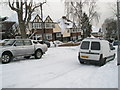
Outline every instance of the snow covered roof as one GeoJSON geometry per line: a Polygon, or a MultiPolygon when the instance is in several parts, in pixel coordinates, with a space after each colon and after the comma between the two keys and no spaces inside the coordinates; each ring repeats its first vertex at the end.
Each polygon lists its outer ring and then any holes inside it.
{"type": "Polygon", "coordinates": [[[99,32],[99,28],[94,26],[92,26],[92,33],[99,32]]]}

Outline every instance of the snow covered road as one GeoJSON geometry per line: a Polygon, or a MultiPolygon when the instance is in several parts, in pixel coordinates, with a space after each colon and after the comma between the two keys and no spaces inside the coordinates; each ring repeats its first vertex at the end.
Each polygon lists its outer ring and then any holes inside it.
{"type": "Polygon", "coordinates": [[[108,62],[107,64],[101,67],[96,66],[92,65],[83,65],[79,63],[77,56],[79,47],[78,46],[76,47],[56,47],[49,48],[48,52],[44,55],[43,56],[40,60],[32,59],[26,60],[28,59],[17,60],[5,65],[1,65],[0,63],[0,67],[3,69],[0,69],[0,75],[2,75],[2,88],[118,88],[118,66],[116,65],[117,61],[117,59],[116,59],[113,61],[108,62]]]}

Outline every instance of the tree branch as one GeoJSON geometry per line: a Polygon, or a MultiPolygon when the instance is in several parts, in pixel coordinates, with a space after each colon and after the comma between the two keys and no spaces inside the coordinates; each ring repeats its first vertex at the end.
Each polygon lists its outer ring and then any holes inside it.
{"type": "Polygon", "coordinates": [[[14,7],[14,3],[15,3],[14,1],[11,5],[10,0],[8,0],[9,6],[12,10],[18,12],[19,10],[18,9],[14,7]]]}
{"type": "Polygon", "coordinates": [[[25,2],[25,14],[24,23],[26,21],[27,15],[28,11],[27,13],[28,9],[27,2],[25,2]]]}

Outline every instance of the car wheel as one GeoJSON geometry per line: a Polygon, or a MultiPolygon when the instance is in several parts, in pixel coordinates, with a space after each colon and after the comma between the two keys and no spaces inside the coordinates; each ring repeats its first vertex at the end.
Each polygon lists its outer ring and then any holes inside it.
{"type": "Polygon", "coordinates": [[[24,56],[25,59],[28,59],[32,56],[24,56]]]}
{"type": "Polygon", "coordinates": [[[81,64],[84,64],[84,61],[80,61],[81,64]]]}
{"type": "Polygon", "coordinates": [[[48,44],[47,47],[50,48],[50,44],[48,44]]]}
{"type": "Polygon", "coordinates": [[[35,59],[40,59],[42,56],[42,51],[41,50],[37,50],[35,53],[35,59]]]}
{"type": "Polygon", "coordinates": [[[2,61],[2,65],[3,64],[9,63],[12,59],[12,55],[9,53],[3,53],[2,58],[1,56],[2,61]]]}

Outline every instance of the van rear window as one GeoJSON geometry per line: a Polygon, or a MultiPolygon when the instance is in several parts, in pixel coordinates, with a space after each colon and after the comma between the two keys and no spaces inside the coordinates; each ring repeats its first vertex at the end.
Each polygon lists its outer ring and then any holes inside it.
{"type": "Polygon", "coordinates": [[[91,50],[100,50],[100,43],[98,42],[92,42],[91,45],[91,50]]]}
{"type": "Polygon", "coordinates": [[[81,49],[89,49],[90,42],[88,41],[83,41],[81,47],[81,49]]]}

